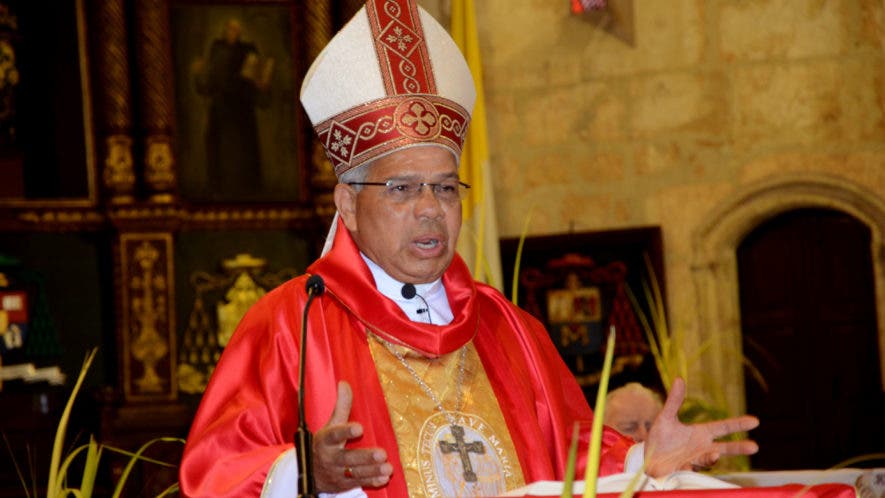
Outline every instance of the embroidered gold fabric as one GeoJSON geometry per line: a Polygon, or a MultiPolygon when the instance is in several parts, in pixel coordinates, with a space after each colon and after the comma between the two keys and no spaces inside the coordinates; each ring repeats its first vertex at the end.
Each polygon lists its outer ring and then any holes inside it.
{"type": "Polygon", "coordinates": [[[476,496],[494,496],[524,485],[524,478],[507,427],[487,376],[472,343],[468,343],[462,392],[462,412],[454,412],[458,394],[457,383],[460,352],[456,351],[436,359],[428,359],[405,347],[395,346],[441,402],[450,415],[440,413],[434,401],[427,395],[400,361],[378,341],[373,338],[369,342],[396,436],[405,479],[411,497],[476,496]],[[463,443],[483,442],[483,453],[475,453],[476,445],[471,445],[473,449],[465,452],[477,481],[465,481],[465,465],[462,461],[463,455],[451,450],[457,442],[449,423],[450,418],[463,429],[463,443]],[[443,451],[440,441],[445,441],[448,452],[443,451]]]}

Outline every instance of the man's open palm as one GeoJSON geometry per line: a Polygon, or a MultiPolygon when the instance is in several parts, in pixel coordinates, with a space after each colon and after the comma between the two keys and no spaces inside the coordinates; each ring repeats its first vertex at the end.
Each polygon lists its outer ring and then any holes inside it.
{"type": "Polygon", "coordinates": [[[685,397],[686,389],[684,380],[678,377],[674,381],[663,408],[654,421],[645,444],[646,473],[654,477],[660,477],[678,470],[687,470],[699,467],[708,467],[713,465],[721,455],[748,455],[758,452],[758,446],[753,440],[729,441],[715,441],[726,435],[751,430],[759,425],[759,419],[748,415],[710,422],[687,425],[680,422],[677,415],[685,397]]]}

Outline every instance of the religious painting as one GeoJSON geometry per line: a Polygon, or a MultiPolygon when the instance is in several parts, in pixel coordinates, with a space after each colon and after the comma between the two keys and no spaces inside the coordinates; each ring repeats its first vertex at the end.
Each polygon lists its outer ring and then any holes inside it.
{"type": "Polygon", "coordinates": [[[179,1],[172,3],[170,11],[172,54],[175,77],[178,164],[181,194],[187,200],[201,202],[294,202],[302,199],[305,188],[303,146],[298,146],[305,136],[298,98],[302,70],[297,39],[297,13],[293,1],[241,2],[214,3],[179,1]]]}
{"type": "Polygon", "coordinates": [[[581,357],[582,353],[600,351],[602,333],[601,326],[602,313],[601,306],[601,294],[598,286],[585,286],[576,272],[569,272],[566,277],[565,288],[554,288],[546,291],[547,309],[547,316],[549,324],[549,331],[555,343],[563,353],[581,357]]]}
{"type": "Polygon", "coordinates": [[[516,302],[543,323],[564,360],[586,392],[592,391],[598,383],[609,330],[613,328],[616,334],[613,373],[614,383],[636,381],[655,386],[658,381],[649,352],[648,341],[628,292],[642,295],[643,282],[650,278],[647,260],[662,285],[662,255],[660,229],[656,227],[525,238],[518,269],[514,268],[519,239],[505,239],[500,242],[505,288],[511,289],[516,270],[516,302]]]}
{"type": "Polygon", "coordinates": [[[95,203],[95,159],[87,48],[88,28],[82,0],[59,0],[47,9],[45,3],[22,0],[0,0],[0,204],[9,205],[40,203],[86,206],[95,203]]]}

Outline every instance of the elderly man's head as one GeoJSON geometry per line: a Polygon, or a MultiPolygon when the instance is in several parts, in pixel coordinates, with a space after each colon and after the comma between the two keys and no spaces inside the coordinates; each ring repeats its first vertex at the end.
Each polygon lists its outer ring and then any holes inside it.
{"type": "Polygon", "coordinates": [[[458,167],[453,154],[448,149],[433,145],[406,148],[375,160],[343,175],[335,189],[335,203],[343,222],[361,251],[394,278],[400,281],[414,284],[430,282],[440,277],[452,261],[461,224],[461,209],[458,167]]]}
{"type": "Polygon", "coordinates": [[[662,408],[662,401],[657,393],[634,381],[608,393],[606,400],[604,423],[638,442],[644,441],[655,418],[662,408]]]}
{"type": "Polygon", "coordinates": [[[335,203],[343,223],[362,252],[395,279],[413,284],[430,282],[440,277],[453,259],[461,221],[460,195],[465,186],[459,183],[457,168],[476,98],[474,80],[466,60],[447,30],[413,0],[368,0],[352,19],[337,33],[312,63],[302,83],[300,99],[339,182],[335,189],[335,203]],[[408,36],[392,36],[390,29],[407,32],[408,36]]]}

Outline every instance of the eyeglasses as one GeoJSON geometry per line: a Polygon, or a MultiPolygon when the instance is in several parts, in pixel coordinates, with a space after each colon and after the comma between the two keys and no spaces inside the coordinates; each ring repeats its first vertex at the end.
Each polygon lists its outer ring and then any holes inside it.
{"type": "Polygon", "coordinates": [[[385,195],[396,202],[405,202],[417,199],[421,192],[422,188],[426,186],[430,188],[436,199],[442,202],[453,203],[459,201],[471,186],[463,182],[456,180],[449,180],[442,182],[436,183],[394,180],[389,180],[385,182],[348,182],[347,184],[353,186],[380,186],[385,187],[385,195]]]}

